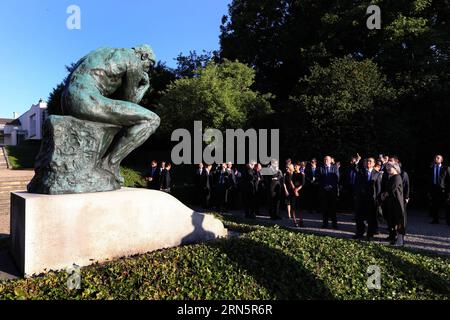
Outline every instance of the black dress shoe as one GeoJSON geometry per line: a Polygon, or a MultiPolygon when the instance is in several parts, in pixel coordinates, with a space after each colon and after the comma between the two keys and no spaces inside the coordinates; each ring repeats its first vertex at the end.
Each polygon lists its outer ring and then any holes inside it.
{"type": "Polygon", "coordinates": [[[335,230],[339,229],[338,225],[337,224],[333,224],[332,228],[335,230]]]}
{"type": "Polygon", "coordinates": [[[356,234],[352,236],[352,239],[359,240],[363,238],[363,235],[360,235],[356,234]]]}
{"type": "Polygon", "coordinates": [[[321,228],[323,229],[327,229],[328,228],[328,224],[322,224],[321,228]]]}

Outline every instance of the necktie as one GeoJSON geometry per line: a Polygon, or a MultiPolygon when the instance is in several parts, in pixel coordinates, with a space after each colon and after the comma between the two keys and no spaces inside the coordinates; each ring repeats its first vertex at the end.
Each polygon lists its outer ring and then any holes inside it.
{"type": "Polygon", "coordinates": [[[438,176],[440,176],[439,172],[440,174],[439,169],[440,169],[438,165],[436,165],[435,176],[435,184],[439,184],[440,177],[438,176]]]}
{"type": "Polygon", "coordinates": [[[368,170],[368,181],[372,180],[371,179],[371,171],[368,170]]]}

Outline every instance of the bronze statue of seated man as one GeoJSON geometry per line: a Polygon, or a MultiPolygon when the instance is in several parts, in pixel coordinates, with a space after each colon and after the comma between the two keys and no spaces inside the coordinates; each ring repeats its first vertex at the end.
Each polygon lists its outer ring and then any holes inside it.
{"type": "Polygon", "coordinates": [[[72,116],[84,120],[116,125],[124,127],[126,131],[114,144],[105,158],[105,167],[112,168],[116,177],[120,180],[119,167],[121,161],[133,150],[145,142],[158,127],[161,119],[154,113],[138,105],[150,85],[149,80],[149,69],[154,66],[156,58],[151,48],[147,44],[133,48],[120,48],[116,49],[104,47],[93,51],[78,61],[68,78],[61,102],[63,114],[72,116]]]}
{"type": "Polygon", "coordinates": [[[41,149],[35,161],[35,175],[28,187],[28,192],[47,194],[63,194],[108,191],[119,189],[124,182],[120,174],[120,163],[128,154],[147,140],[160,124],[160,118],[154,113],[138,105],[150,85],[149,72],[156,60],[154,53],[147,44],[130,49],[114,48],[100,48],[91,52],[77,62],[67,79],[61,99],[62,116],[52,115],[46,120],[43,130],[44,134],[41,149]]]}

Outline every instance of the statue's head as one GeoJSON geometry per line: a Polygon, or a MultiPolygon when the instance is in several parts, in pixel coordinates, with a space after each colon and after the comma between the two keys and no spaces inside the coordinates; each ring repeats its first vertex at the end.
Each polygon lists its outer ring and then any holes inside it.
{"type": "Polygon", "coordinates": [[[149,45],[145,44],[143,45],[137,46],[132,48],[135,52],[137,56],[141,59],[143,66],[145,70],[148,70],[155,65],[156,61],[156,57],[152,49],[149,45]]]}

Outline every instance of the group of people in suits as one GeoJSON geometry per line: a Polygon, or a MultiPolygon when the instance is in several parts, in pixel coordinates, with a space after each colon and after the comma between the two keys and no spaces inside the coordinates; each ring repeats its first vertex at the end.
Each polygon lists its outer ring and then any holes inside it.
{"type": "MultiPolygon", "coordinates": [[[[336,212],[339,205],[354,211],[356,224],[354,239],[363,239],[372,240],[378,232],[378,222],[382,217],[387,225],[389,233],[387,240],[392,244],[403,245],[407,222],[406,208],[409,202],[410,184],[408,173],[404,170],[398,157],[381,155],[377,158],[368,157],[363,160],[360,155],[352,156],[347,166],[342,166],[330,156],[325,156],[320,166],[315,158],[308,162],[286,160],[284,170],[279,169],[278,160],[273,160],[262,175],[263,165],[252,161],[241,171],[230,162],[216,165],[214,169],[211,164],[199,164],[195,173],[195,184],[198,203],[204,208],[214,207],[220,212],[243,207],[246,218],[254,218],[260,214],[260,208],[266,204],[271,219],[281,219],[280,211],[283,205],[295,226],[303,227],[302,210],[322,213],[322,228],[328,228],[330,221],[332,228],[338,229],[338,224],[336,212]]],[[[443,207],[447,207],[446,222],[450,227],[450,167],[444,166],[442,155],[436,155],[429,174],[429,191],[431,223],[439,223],[439,212],[443,207]]],[[[154,159],[145,175],[149,188],[170,192],[170,163],[161,162],[159,167],[154,159]]]]}
{"type": "Polygon", "coordinates": [[[356,222],[356,232],[353,239],[362,239],[365,233],[368,240],[372,239],[378,232],[378,219],[380,215],[384,218],[388,227],[389,235],[387,239],[391,244],[402,246],[404,242],[404,238],[406,231],[406,223],[407,219],[406,206],[409,201],[409,177],[406,171],[402,169],[399,159],[395,156],[380,156],[378,161],[371,157],[362,160],[358,153],[357,156],[352,158],[349,176],[350,180],[350,184],[353,190],[355,218],[356,222]]]}
{"type": "Polygon", "coordinates": [[[165,192],[170,193],[171,185],[171,175],[170,171],[172,166],[170,162],[161,161],[159,167],[156,160],[152,160],[151,163],[150,168],[144,173],[143,177],[147,183],[147,188],[155,190],[160,190],[165,192]]]}

